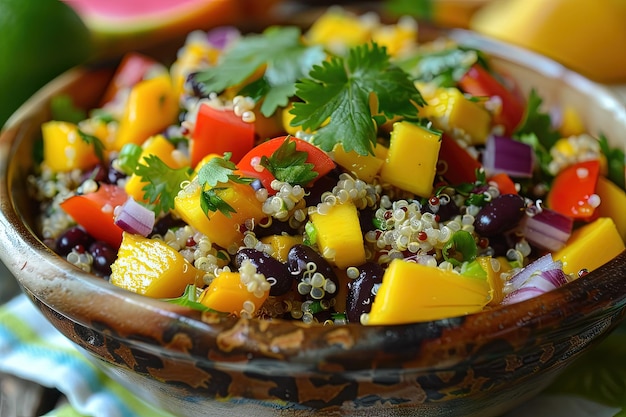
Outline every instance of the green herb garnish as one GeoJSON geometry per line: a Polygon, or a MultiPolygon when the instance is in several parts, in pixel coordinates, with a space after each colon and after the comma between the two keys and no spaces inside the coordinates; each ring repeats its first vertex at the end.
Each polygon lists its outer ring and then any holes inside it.
{"type": "Polygon", "coordinates": [[[314,171],[314,164],[306,162],[309,153],[296,150],[296,142],[291,140],[288,135],[279,148],[277,148],[270,157],[262,156],[260,164],[267,169],[277,180],[288,183],[292,185],[306,185],[318,176],[318,172],[314,171]]]}
{"type": "Polygon", "coordinates": [[[52,98],[50,104],[50,108],[52,116],[51,120],[63,121],[76,124],[88,117],[85,111],[75,106],[70,96],[66,95],[59,95],[52,98]]]}
{"type": "Polygon", "coordinates": [[[204,311],[215,311],[208,307],[198,302],[198,293],[200,289],[194,285],[187,285],[184,292],[180,297],[163,299],[162,301],[165,301],[177,305],[191,308],[195,310],[204,311]]]}
{"type": "Polygon", "coordinates": [[[151,208],[157,215],[168,212],[174,208],[174,199],[180,190],[181,183],[190,180],[190,169],[186,167],[175,169],[168,166],[161,159],[155,155],[147,155],[142,162],[136,165],[135,174],[141,177],[142,181],[146,183],[142,189],[144,192],[144,197],[152,207],[151,208]]]}
{"type": "Polygon", "coordinates": [[[220,192],[228,187],[218,187],[218,184],[226,184],[230,181],[237,183],[248,184],[254,181],[255,178],[243,177],[235,173],[236,165],[230,159],[233,154],[229,152],[224,154],[224,157],[216,157],[211,159],[205,164],[201,168],[198,173],[198,181],[202,188],[201,201],[201,208],[207,216],[209,212],[214,212],[219,211],[229,218],[231,214],[237,211],[219,196],[220,192]]]}
{"type": "Polygon", "coordinates": [[[83,130],[77,129],[78,134],[83,141],[89,145],[93,146],[95,155],[102,164],[105,160],[104,157],[105,144],[97,137],[93,135],[85,133],[83,130]]]}
{"type": "Polygon", "coordinates": [[[599,137],[599,141],[600,149],[607,159],[607,164],[608,170],[607,177],[622,189],[626,188],[626,180],[624,175],[625,169],[625,154],[623,149],[619,148],[611,148],[606,137],[602,133],[599,137]]]}
{"type": "Polygon", "coordinates": [[[313,140],[322,150],[331,151],[336,143],[342,142],[345,151],[354,151],[362,155],[373,154],[373,148],[377,139],[377,121],[390,119],[396,116],[413,117],[417,116],[417,107],[426,103],[407,73],[391,62],[385,47],[372,43],[354,47],[348,51],[347,57],[334,57],[312,68],[309,77],[296,82],[296,95],[304,102],[295,102],[291,113],[295,116],[291,122],[292,126],[298,126],[315,131],[313,140]]]}
{"type": "Polygon", "coordinates": [[[252,34],[241,39],[231,48],[225,51],[221,61],[215,66],[202,71],[196,74],[196,80],[203,84],[207,91],[220,92],[229,87],[241,84],[253,76],[255,72],[264,67],[263,76],[243,87],[239,93],[251,97],[257,101],[263,98],[263,102],[260,109],[262,114],[267,117],[271,116],[278,108],[286,106],[289,100],[295,93],[295,85],[296,81],[306,75],[313,65],[320,63],[325,59],[325,54],[321,46],[307,46],[302,43],[300,29],[296,27],[270,27],[261,34],[252,34]]]}
{"type": "Polygon", "coordinates": [[[425,82],[432,83],[442,87],[455,87],[460,79],[465,75],[472,65],[478,62],[482,65],[486,65],[486,61],[482,55],[478,50],[457,46],[457,47],[439,50],[430,51],[426,51],[413,55],[409,59],[399,62],[398,65],[414,77],[415,80],[425,82]]]}

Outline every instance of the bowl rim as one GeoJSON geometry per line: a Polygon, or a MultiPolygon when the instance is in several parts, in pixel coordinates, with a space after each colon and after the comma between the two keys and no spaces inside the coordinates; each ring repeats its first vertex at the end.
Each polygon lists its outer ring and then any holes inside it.
{"type": "MultiPolygon", "coordinates": [[[[72,290],[85,295],[94,292],[138,311],[145,309],[157,314],[162,320],[181,323],[200,334],[216,335],[231,331],[244,333],[254,331],[255,339],[248,341],[238,349],[253,352],[266,359],[303,357],[301,352],[277,346],[262,350],[272,343],[264,333],[273,334],[306,329],[306,339],[327,338],[335,329],[345,333],[343,337],[353,340],[354,346],[365,352],[384,339],[403,336],[407,337],[402,345],[435,338],[429,328],[444,332],[463,327],[463,333],[478,337],[488,338],[512,333],[518,326],[528,326],[539,329],[552,329],[560,323],[560,318],[566,314],[575,314],[578,309],[599,317],[607,312],[623,309],[626,304],[626,280],[615,278],[624,273],[622,267],[626,262],[626,252],[582,278],[547,293],[518,303],[500,306],[464,316],[422,322],[388,325],[364,326],[356,322],[340,326],[306,325],[297,321],[250,319],[220,317],[153,299],[121,289],[76,268],[50,250],[28,225],[22,224],[23,217],[19,213],[9,186],[9,165],[15,150],[12,142],[22,140],[25,124],[34,123],[32,113],[37,109],[62,87],[88,75],[92,69],[87,67],[77,67],[63,74],[30,98],[8,121],[0,136],[0,229],[4,232],[0,238],[0,245],[21,253],[23,258],[15,259],[2,250],[0,257],[19,281],[23,289],[32,299],[45,304],[52,310],[56,310],[56,303],[40,295],[39,290],[33,289],[27,275],[34,273],[72,282],[72,290]],[[496,316],[502,320],[502,329],[497,332],[482,325],[496,316]],[[29,262],[39,258],[44,262],[29,262]]],[[[469,40],[498,51],[511,50],[505,57],[519,63],[538,62],[541,67],[537,69],[541,74],[570,78],[583,88],[602,92],[604,101],[614,107],[626,125],[626,109],[608,89],[570,70],[550,59],[519,47],[512,46],[465,31],[455,30],[448,32],[464,44],[469,40]]],[[[69,319],[87,326],[91,325],[79,308],[62,312],[69,319]]],[[[336,355],[337,350],[329,349],[328,355],[336,355]]],[[[314,357],[309,359],[315,364],[320,357],[314,357]]],[[[376,355],[372,348],[370,354],[376,355]]]]}

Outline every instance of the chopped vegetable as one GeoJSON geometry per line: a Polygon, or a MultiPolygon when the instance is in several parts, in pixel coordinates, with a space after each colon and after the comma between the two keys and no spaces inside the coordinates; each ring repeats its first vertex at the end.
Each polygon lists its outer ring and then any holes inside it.
{"type": "Polygon", "coordinates": [[[126,232],[140,235],[146,237],[151,233],[155,222],[155,213],[138,203],[132,198],[128,198],[126,202],[122,205],[115,215],[114,223],[126,232]]]}
{"type": "Polygon", "coordinates": [[[182,294],[187,286],[195,284],[197,279],[201,279],[201,272],[192,265],[177,251],[160,239],[150,239],[134,234],[124,232],[122,241],[118,253],[118,257],[111,267],[112,271],[110,280],[113,284],[125,289],[154,298],[170,298],[177,297],[182,294]]]}
{"type": "Polygon", "coordinates": [[[486,280],[482,279],[464,277],[456,272],[427,266],[398,259],[391,262],[384,274],[382,283],[378,291],[365,324],[372,325],[407,323],[418,321],[426,321],[462,315],[482,310],[489,300],[489,285],[486,280]]]}
{"type": "Polygon", "coordinates": [[[129,196],[120,188],[112,185],[102,184],[97,191],[84,194],[71,196],[60,204],[60,207],[88,232],[92,236],[107,243],[113,247],[118,248],[122,240],[122,229],[114,223],[114,212],[115,208],[125,203],[129,196]]]}
{"type": "Polygon", "coordinates": [[[238,161],[253,147],[255,132],[254,123],[245,121],[232,110],[218,109],[206,103],[202,103],[199,108],[194,127],[190,144],[191,163],[193,167],[208,154],[223,154],[227,152],[231,153],[234,162],[238,161]]]}
{"type": "Polygon", "coordinates": [[[626,249],[625,245],[617,229],[613,220],[609,218],[601,217],[587,224],[573,232],[565,247],[560,250],[553,255],[555,260],[560,260],[563,264],[563,271],[567,274],[572,274],[577,277],[580,271],[592,271],[610,260],[626,249]]]}
{"type": "Polygon", "coordinates": [[[441,144],[441,133],[406,121],[394,123],[387,157],[380,173],[382,180],[422,197],[430,197],[437,166],[438,155],[441,144]],[[411,167],[411,175],[407,175],[407,167],[411,167]],[[419,154],[414,151],[420,149],[419,154]]]}
{"type": "Polygon", "coordinates": [[[534,152],[530,145],[505,137],[491,135],[487,140],[486,147],[482,155],[482,163],[487,175],[490,176],[501,173],[505,173],[512,177],[521,178],[532,178],[534,169],[534,152]]]}
{"type": "Polygon", "coordinates": [[[600,168],[599,161],[594,160],[577,163],[566,168],[559,173],[554,180],[546,201],[548,207],[558,212],[575,219],[588,220],[593,218],[595,210],[600,204],[600,199],[596,192],[596,188],[600,172],[600,168]]]}

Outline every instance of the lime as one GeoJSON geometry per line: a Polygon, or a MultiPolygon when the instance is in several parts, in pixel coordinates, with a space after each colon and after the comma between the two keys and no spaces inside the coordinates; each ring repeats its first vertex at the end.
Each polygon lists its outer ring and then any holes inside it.
{"type": "Polygon", "coordinates": [[[81,19],[71,7],[58,0],[0,0],[0,52],[2,56],[0,63],[0,126],[2,126],[11,114],[30,96],[51,79],[73,66],[83,62],[88,59],[92,50],[90,32],[81,19]]]}

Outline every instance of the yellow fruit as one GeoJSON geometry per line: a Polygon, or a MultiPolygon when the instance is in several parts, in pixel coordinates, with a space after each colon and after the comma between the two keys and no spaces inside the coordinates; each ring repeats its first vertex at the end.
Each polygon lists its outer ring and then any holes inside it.
{"type": "Polygon", "coordinates": [[[89,31],[74,10],[58,0],[0,0],[0,49],[2,56],[0,63],[0,126],[2,126],[12,113],[29,97],[50,80],[64,71],[87,60],[91,53],[91,41],[89,31]]]}
{"type": "Polygon", "coordinates": [[[626,54],[621,52],[626,42],[626,3],[622,0],[603,0],[599,1],[579,0],[497,0],[488,4],[474,14],[470,23],[470,28],[480,33],[533,50],[546,55],[587,76],[602,82],[626,82],[626,54]]]}

